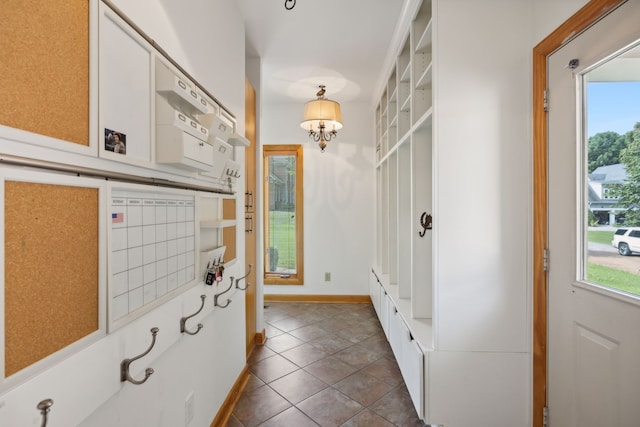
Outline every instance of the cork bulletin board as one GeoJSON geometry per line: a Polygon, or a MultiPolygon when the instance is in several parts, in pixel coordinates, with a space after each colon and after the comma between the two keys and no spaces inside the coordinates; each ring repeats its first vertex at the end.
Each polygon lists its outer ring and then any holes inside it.
{"type": "Polygon", "coordinates": [[[99,329],[99,189],[94,188],[12,181],[6,180],[4,184],[5,266],[4,290],[5,378],[17,372],[94,332],[99,329]]]}
{"type": "Polygon", "coordinates": [[[228,262],[236,258],[236,226],[231,226],[223,228],[223,243],[226,247],[224,257],[224,262],[228,262]]]}
{"type": "MultiPolygon", "coordinates": [[[[236,258],[236,226],[231,226],[223,228],[223,232],[222,243],[226,246],[224,258],[224,262],[228,262],[236,258]]],[[[222,218],[225,220],[236,219],[236,199],[222,199],[222,218]]]]}
{"type": "Polygon", "coordinates": [[[225,220],[232,219],[236,219],[236,200],[234,199],[223,199],[223,214],[222,218],[225,220]]]}
{"type": "Polygon", "coordinates": [[[2,0],[2,22],[0,26],[0,101],[0,124],[60,139],[85,146],[89,144],[89,0],[2,0]]]}

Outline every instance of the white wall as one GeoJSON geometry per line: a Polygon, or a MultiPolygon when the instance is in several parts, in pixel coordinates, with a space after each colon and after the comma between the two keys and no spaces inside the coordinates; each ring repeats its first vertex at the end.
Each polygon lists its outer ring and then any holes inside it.
{"type": "Polygon", "coordinates": [[[449,0],[437,2],[434,28],[435,160],[436,173],[434,221],[435,226],[434,329],[435,352],[430,357],[429,405],[432,422],[455,427],[475,424],[509,426],[526,425],[530,420],[531,264],[531,113],[531,65],[529,0],[470,2],[463,0],[449,0]]]}
{"type": "Polygon", "coordinates": [[[588,3],[588,0],[565,0],[561,1],[553,0],[532,0],[533,32],[532,47],[540,42],[583,6],[588,3]]]}
{"type": "Polygon", "coordinates": [[[265,286],[265,294],[293,294],[364,295],[368,293],[368,276],[374,252],[375,190],[375,146],[369,106],[365,104],[341,103],[344,125],[336,140],[329,142],[325,152],[321,153],[318,145],[309,139],[306,132],[298,126],[302,116],[302,103],[262,106],[261,144],[304,144],[304,286],[265,286]],[[331,272],[331,282],[324,282],[324,272],[331,272]]]}
{"type": "MultiPolygon", "coordinates": [[[[238,291],[229,296],[234,300],[227,309],[213,308],[213,290],[202,283],[69,357],[0,396],[0,426],[40,425],[41,417],[35,406],[41,399],[52,398],[54,402],[49,418],[48,427],[89,426],[160,426],[173,427],[185,425],[185,397],[193,392],[195,413],[191,426],[209,425],[245,365],[245,343],[244,294],[238,291]],[[139,386],[119,381],[120,360],[141,354],[149,346],[151,339],[149,329],[154,326],[160,327],[156,346],[147,356],[131,365],[131,375],[138,379],[144,377],[144,368],[151,367],[156,371],[145,384],[139,386]],[[208,295],[203,312],[187,324],[191,330],[200,321],[205,328],[196,336],[180,335],[179,318],[197,311],[202,293],[208,295]]],[[[237,117],[239,133],[244,133],[244,22],[233,0],[199,0],[190,2],[188,8],[179,2],[164,0],[147,0],[134,2],[118,0],[114,4],[161,46],[197,80],[237,117]]],[[[239,239],[238,251],[239,261],[225,272],[226,276],[242,273],[244,246],[243,239],[239,239]]],[[[238,227],[238,236],[242,238],[244,232],[241,220],[238,227]]],[[[243,164],[243,150],[239,150],[237,159],[243,164]]],[[[239,218],[242,218],[243,203],[238,203],[239,218]]],[[[25,146],[24,155],[28,157],[32,148],[25,146]]],[[[241,183],[238,190],[241,195],[245,190],[241,183]]]]}
{"type": "Polygon", "coordinates": [[[432,422],[454,427],[472,425],[526,426],[531,424],[532,314],[532,106],[532,48],[586,2],[580,0],[564,2],[524,0],[474,3],[463,0],[437,1],[435,46],[437,50],[435,59],[436,205],[437,224],[434,331],[436,351],[430,356],[429,404],[432,422]]]}

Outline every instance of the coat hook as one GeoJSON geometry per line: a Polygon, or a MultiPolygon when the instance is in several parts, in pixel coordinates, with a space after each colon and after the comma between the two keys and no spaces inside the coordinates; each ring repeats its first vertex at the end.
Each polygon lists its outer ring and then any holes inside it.
{"type": "Polygon", "coordinates": [[[224,291],[220,293],[214,295],[214,306],[225,308],[231,303],[231,299],[227,299],[226,303],[224,305],[218,304],[218,298],[229,291],[233,286],[234,281],[234,277],[232,275],[230,278],[230,284],[228,288],[224,291]]]}
{"type": "Polygon", "coordinates": [[[239,282],[247,277],[248,277],[252,270],[252,264],[249,264],[249,268],[248,271],[245,276],[239,278],[235,280],[235,285],[236,289],[242,290],[246,290],[250,285],[247,281],[247,285],[243,288],[242,289],[239,285],[239,282]]]}
{"type": "Polygon", "coordinates": [[[206,297],[203,293],[200,297],[202,301],[201,306],[198,310],[198,311],[189,316],[185,317],[182,317],[180,321],[180,329],[181,333],[186,333],[190,335],[195,335],[203,328],[203,324],[202,323],[198,323],[197,325],[197,329],[193,332],[190,331],[186,329],[186,321],[190,318],[195,316],[202,311],[205,301],[206,297]]]}
{"type": "Polygon", "coordinates": [[[38,403],[37,407],[40,411],[42,416],[42,422],[41,427],[46,427],[48,419],[48,414],[52,405],[54,403],[52,399],[44,399],[38,403]]]}
{"type": "Polygon", "coordinates": [[[420,224],[423,228],[423,230],[419,231],[419,235],[420,237],[424,237],[426,230],[428,230],[432,229],[432,217],[431,215],[426,213],[427,212],[423,212],[420,218],[420,224]]]}
{"type": "Polygon", "coordinates": [[[137,380],[133,379],[130,375],[129,368],[131,363],[143,357],[149,353],[154,346],[156,341],[156,336],[160,328],[154,327],[150,330],[152,334],[152,341],[150,347],[143,353],[133,358],[128,359],[124,359],[121,363],[121,382],[128,381],[134,384],[139,385],[143,384],[155,371],[151,368],[147,368],[145,371],[145,378],[141,380],[137,380]]]}

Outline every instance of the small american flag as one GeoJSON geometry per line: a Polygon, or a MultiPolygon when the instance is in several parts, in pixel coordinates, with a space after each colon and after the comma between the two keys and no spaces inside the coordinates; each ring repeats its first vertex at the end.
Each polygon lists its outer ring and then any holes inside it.
{"type": "Polygon", "coordinates": [[[122,223],[124,220],[124,214],[122,213],[112,213],[112,223],[122,223]]]}

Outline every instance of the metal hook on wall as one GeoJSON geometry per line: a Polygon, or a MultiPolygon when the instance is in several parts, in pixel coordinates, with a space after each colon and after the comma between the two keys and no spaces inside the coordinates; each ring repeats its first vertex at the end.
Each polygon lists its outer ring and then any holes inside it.
{"type": "Polygon", "coordinates": [[[42,422],[41,427],[46,427],[48,420],[48,414],[52,405],[54,403],[52,399],[44,399],[38,403],[37,408],[41,412],[42,418],[42,422]]]}
{"type": "Polygon", "coordinates": [[[190,335],[195,335],[203,328],[203,324],[202,323],[198,323],[197,325],[197,329],[193,332],[190,331],[186,329],[186,321],[192,317],[196,316],[197,314],[201,312],[204,307],[206,297],[203,293],[200,297],[202,302],[200,307],[197,312],[196,312],[189,316],[183,317],[181,318],[180,323],[180,329],[181,333],[186,333],[190,335]]]}
{"type": "Polygon", "coordinates": [[[432,229],[432,217],[431,215],[426,213],[427,212],[423,212],[420,218],[420,224],[423,228],[423,230],[419,231],[419,235],[420,237],[424,237],[426,230],[428,230],[432,229]]]}
{"type": "Polygon", "coordinates": [[[296,3],[296,0],[285,0],[284,7],[285,5],[285,9],[290,10],[294,8],[296,3]]]}
{"type": "Polygon", "coordinates": [[[234,281],[234,277],[232,275],[230,278],[230,284],[228,288],[224,291],[220,293],[214,295],[214,306],[225,308],[231,303],[231,299],[227,299],[226,303],[224,305],[218,304],[218,298],[229,291],[233,286],[234,281]]]}
{"type": "Polygon", "coordinates": [[[131,363],[143,357],[149,353],[154,346],[156,341],[156,336],[160,328],[154,327],[150,330],[152,334],[152,341],[150,347],[143,353],[133,358],[125,359],[121,362],[121,382],[128,381],[134,384],[139,385],[144,383],[155,371],[151,368],[147,368],[145,371],[145,377],[141,380],[137,380],[133,379],[130,375],[129,368],[131,363]]]}
{"type": "Polygon", "coordinates": [[[247,277],[248,277],[252,270],[252,264],[249,264],[249,267],[248,271],[245,276],[239,278],[235,280],[235,288],[241,290],[245,290],[251,285],[248,283],[248,281],[246,286],[242,288],[239,286],[239,282],[247,277]]]}

